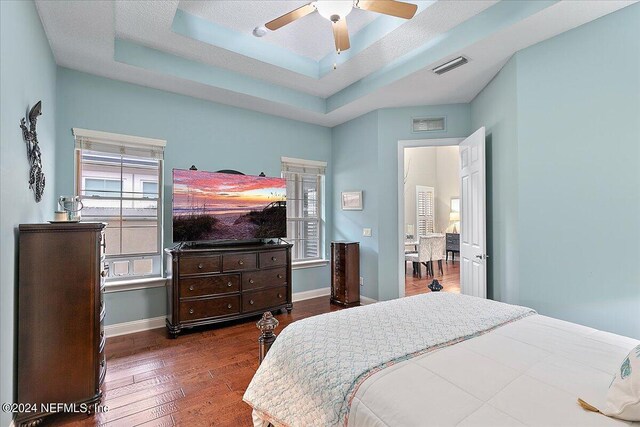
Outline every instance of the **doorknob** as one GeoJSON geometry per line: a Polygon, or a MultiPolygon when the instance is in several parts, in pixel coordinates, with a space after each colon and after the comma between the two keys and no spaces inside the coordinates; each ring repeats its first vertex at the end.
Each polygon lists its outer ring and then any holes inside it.
{"type": "Polygon", "coordinates": [[[488,259],[489,257],[490,256],[485,254],[482,254],[474,256],[479,259],[488,259]]]}

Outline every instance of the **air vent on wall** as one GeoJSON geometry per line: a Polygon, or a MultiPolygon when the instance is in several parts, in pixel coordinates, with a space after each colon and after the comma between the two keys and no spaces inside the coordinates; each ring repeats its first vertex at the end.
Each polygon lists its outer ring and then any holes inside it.
{"type": "Polygon", "coordinates": [[[468,59],[462,56],[460,56],[439,66],[434,68],[432,71],[437,74],[440,75],[450,71],[454,69],[467,63],[468,59]]]}
{"type": "Polygon", "coordinates": [[[413,118],[412,126],[413,132],[438,131],[445,131],[445,117],[440,117],[438,118],[413,118]]]}

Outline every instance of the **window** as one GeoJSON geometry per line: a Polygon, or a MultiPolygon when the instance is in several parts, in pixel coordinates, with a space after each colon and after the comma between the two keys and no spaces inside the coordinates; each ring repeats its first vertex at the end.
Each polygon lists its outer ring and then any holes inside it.
{"type": "Polygon", "coordinates": [[[87,196],[98,196],[104,193],[111,192],[115,192],[119,191],[121,181],[116,179],[92,178],[83,177],[84,181],[84,185],[85,191],[87,196]]]}
{"type": "Polygon", "coordinates": [[[282,158],[282,176],[286,179],[287,187],[287,240],[293,244],[292,257],[294,262],[319,260],[323,259],[324,230],[323,223],[324,178],[326,163],[321,162],[287,158],[282,158]]]}
{"type": "Polygon", "coordinates": [[[423,236],[429,233],[433,233],[435,229],[434,204],[434,188],[425,186],[417,185],[416,188],[416,206],[417,226],[418,236],[423,236]]]}
{"type": "Polygon", "coordinates": [[[143,198],[154,198],[157,193],[158,195],[158,182],[156,181],[143,181],[142,184],[142,188],[143,198]]]}
{"type": "Polygon", "coordinates": [[[76,194],[80,196],[83,204],[82,217],[84,221],[100,221],[108,224],[105,230],[106,244],[106,261],[108,265],[108,281],[162,276],[162,192],[164,141],[78,129],[74,128],[76,165],[76,194]]]}

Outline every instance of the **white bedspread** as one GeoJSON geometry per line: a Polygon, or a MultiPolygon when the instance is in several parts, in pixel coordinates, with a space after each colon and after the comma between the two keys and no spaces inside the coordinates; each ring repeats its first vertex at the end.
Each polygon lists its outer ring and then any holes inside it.
{"type": "MultiPolygon", "coordinates": [[[[442,293],[430,293],[317,316],[293,323],[283,330],[252,380],[243,398],[260,417],[277,425],[300,426],[331,426],[363,422],[370,426],[361,411],[356,414],[358,419],[350,420],[350,403],[355,394],[358,407],[363,408],[367,406],[355,393],[360,385],[370,376],[381,370],[385,372],[394,364],[476,336],[534,313],[532,309],[461,295],[442,293]]],[[[396,394],[396,390],[388,389],[387,394],[387,398],[396,394]]],[[[372,409],[371,417],[379,417],[372,409]]],[[[422,396],[427,401],[431,396],[422,396]]]]}
{"type": "Polygon", "coordinates": [[[633,424],[585,411],[576,404],[577,397],[581,397],[588,402],[601,407],[614,372],[618,369],[623,358],[639,341],[539,315],[533,315],[508,324],[481,336],[405,361],[383,370],[368,378],[359,388],[353,400],[348,423],[349,427],[412,426],[536,426],[545,427],[620,426],[633,424]]]}

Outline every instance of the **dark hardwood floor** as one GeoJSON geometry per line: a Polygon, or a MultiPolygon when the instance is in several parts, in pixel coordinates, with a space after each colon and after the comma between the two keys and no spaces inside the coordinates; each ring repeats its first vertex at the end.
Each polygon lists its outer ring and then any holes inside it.
{"type": "Polygon", "coordinates": [[[408,262],[405,271],[405,296],[410,296],[423,293],[432,292],[426,287],[431,283],[434,278],[438,280],[443,287],[443,292],[449,292],[460,293],[460,265],[458,261],[445,263],[443,260],[443,273],[441,276],[436,262],[434,266],[435,277],[427,276],[426,273],[426,267],[422,266],[422,278],[412,274],[412,267],[408,262]]]}
{"type": "MultiPolygon", "coordinates": [[[[167,338],[166,329],[157,329],[108,339],[106,346],[108,361],[107,375],[103,389],[104,397],[102,403],[109,411],[89,417],[83,414],[54,416],[49,425],[62,426],[92,426],[96,425],[117,426],[251,426],[251,409],[242,400],[242,396],[258,366],[257,332],[256,318],[215,327],[201,328],[188,331],[174,340],[167,338]]],[[[280,322],[279,330],[296,320],[340,309],[330,304],[328,296],[294,303],[292,314],[280,314],[276,316],[280,322]]],[[[436,271],[436,277],[448,292],[459,292],[459,262],[443,264],[444,275],[436,271]]],[[[423,266],[423,278],[413,277],[409,266],[405,284],[407,296],[428,292],[427,286],[433,278],[427,277],[423,266]]]]}
{"type": "MultiPolygon", "coordinates": [[[[257,318],[220,326],[192,330],[181,335],[175,340],[167,338],[166,329],[158,329],[107,339],[106,349],[108,364],[107,375],[103,388],[104,396],[102,404],[109,408],[107,412],[88,417],[82,414],[67,416],[55,416],[50,425],[60,426],[92,426],[96,425],[119,426],[248,426],[252,425],[250,407],[242,401],[242,396],[258,366],[258,331],[255,325],[257,318]]],[[[291,322],[307,317],[340,309],[329,304],[329,296],[294,303],[292,314],[280,314],[276,316],[280,322],[279,331],[291,322]]]]}

